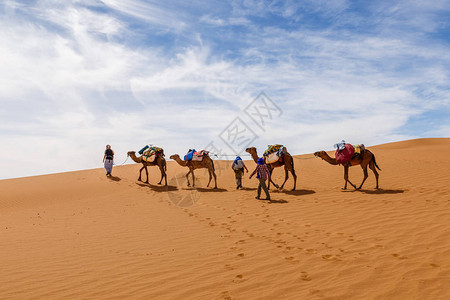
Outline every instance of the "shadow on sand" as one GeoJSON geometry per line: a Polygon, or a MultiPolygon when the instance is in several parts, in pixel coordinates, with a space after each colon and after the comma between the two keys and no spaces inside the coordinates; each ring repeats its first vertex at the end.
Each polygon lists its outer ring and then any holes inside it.
{"type": "Polygon", "coordinates": [[[122,179],[116,176],[111,176],[113,175],[106,177],[110,180],[115,181],[117,182],[121,180],[122,179]]]}
{"type": "Polygon", "coordinates": [[[179,189],[175,186],[173,186],[167,185],[169,186],[161,185],[154,185],[142,183],[135,183],[138,185],[142,187],[148,188],[154,191],[159,192],[175,191],[179,189]]]}
{"type": "Polygon", "coordinates": [[[404,193],[405,191],[406,190],[398,189],[384,189],[370,190],[366,190],[360,189],[362,190],[357,190],[357,191],[368,194],[395,194],[404,193]]]}
{"type": "Polygon", "coordinates": [[[249,191],[254,191],[258,189],[256,188],[243,187],[241,188],[240,189],[240,190],[249,191]]]}
{"type": "Polygon", "coordinates": [[[269,200],[265,200],[267,201],[271,204],[281,204],[290,203],[286,200],[278,200],[273,199],[269,200]]]}
{"type": "Polygon", "coordinates": [[[359,189],[361,190],[353,189],[349,189],[343,190],[343,189],[340,191],[345,192],[351,192],[351,193],[355,192],[359,192],[369,194],[395,194],[404,193],[405,191],[406,190],[398,189],[375,189],[371,190],[359,189]]]}
{"type": "Polygon", "coordinates": [[[313,190],[300,189],[296,190],[293,190],[295,191],[289,190],[273,190],[270,192],[277,193],[283,193],[285,194],[298,196],[303,195],[307,195],[317,193],[313,190]]]}
{"type": "Polygon", "coordinates": [[[193,188],[199,192],[224,192],[228,191],[227,189],[219,188],[213,189],[215,188],[193,188]]]}

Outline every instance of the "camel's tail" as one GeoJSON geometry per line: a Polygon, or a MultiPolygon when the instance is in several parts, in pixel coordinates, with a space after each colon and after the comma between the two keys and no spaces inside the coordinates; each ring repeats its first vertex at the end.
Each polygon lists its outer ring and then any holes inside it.
{"type": "Polygon", "coordinates": [[[215,168],[214,161],[215,160],[211,159],[213,171],[215,171],[215,168]]]}
{"type": "Polygon", "coordinates": [[[376,162],[375,156],[372,152],[373,161],[376,168],[381,171],[380,167],[378,166],[376,162]]]}
{"type": "Polygon", "coordinates": [[[165,160],[164,161],[164,171],[167,171],[167,164],[165,160]]]}

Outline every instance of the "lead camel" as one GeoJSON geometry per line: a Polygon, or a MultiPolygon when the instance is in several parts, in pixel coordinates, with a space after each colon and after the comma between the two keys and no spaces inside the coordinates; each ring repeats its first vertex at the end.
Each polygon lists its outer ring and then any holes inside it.
{"type": "MultiPolygon", "coordinates": [[[[369,167],[373,172],[375,176],[376,180],[376,189],[378,189],[378,183],[379,175],[376,169],[381,170],[377,164],[373,153],[366,149],[363,149],[360,154],[354,157],[347,163],[343,164],[344,168],[344,176],[345,184],[343,189],[345,190],[347,187],[347,182],[356,189],[361,189],[364,183],[368,177],[368,172],[367,167],[369,167]],[[360,164],[364,174],[364,178],[361,184],[358,188],[349,180],[348,175],[348,171],[350,166],[354,166],[360,164]]],[[[321,158],[330,164],[334,165],[338,165],[340,164],[335,158],[331,158],[325,151],[319,151],[314,153],[315,156],[321,158]]]]}

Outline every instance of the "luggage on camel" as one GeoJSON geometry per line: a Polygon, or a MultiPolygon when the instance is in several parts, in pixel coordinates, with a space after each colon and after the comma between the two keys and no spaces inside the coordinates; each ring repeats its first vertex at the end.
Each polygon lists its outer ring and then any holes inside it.
{"type": "Polygon", "coordinates": [[[187,161],[202,161],[204,156],[208,156],[209,152],[210,151],[202,150],[197,152],[195,149],[190,149],[186,155],[184,156],[184,160],[187,161]]]}
{"type": "Polygon", "coordinates": [[[154,162],[154,161],[156,157],[156,153],[152,150],[148,151],[149,152],[145,151],[142,157],[143,160],[149,162],[154,162]]]}
{"type": "Polygon", "coordinates": [[[338,148],[335,153],[335,157],[338,163],[343,164],[348,163],[346,162],[350,161],[353,156],[355,151],[354,147],[350,144],[346,143],[344,143],[344,145],[338,148]]]}
{"type": "Polygon", "coordinates": [[[341,143],[335,144],[334,147],[337,148],[335,155],[336,160],[341,164],[344,164],[350,161],[351,159],[356,157],[362,153],[365,149],[365,148],[364,144],[354,145],[349,144],[342,140],[341,143]]]}
{"type": "Polygon", "coordinates": [[[154,161],[156,158],[156,156],[164,157],[164,151],[162,148],[151,145],[147,145],[143,147],[138,153],[142,155],[142,159],[145,161],[150,162],[154,162],[154,161]]]}
{"type": "Polygon", "coordinates": [[[282,159],[282,156],[285,151],[285,147],[284,146],[279,144],[274,144],[276,145],[268,145],[268,149],[265,151],[263,155],[265,159],[265,163],[267,163],[268,164],[277,162],[277,161],[282,159]]]}
{"type": "Polygon", "coordinates": [[[268,147],[266,151],[264,152],[263,156],[267,156],[272,153],[280,151],[284,146],[279,144],[275,144],[273,145],[268,145],[268,147]]]}
{"type": "Polygon", "coordinates": [[[137,152],[141,155],[142,155],[145,150],[149,148],[149,145],[145,145],[142,149],[137,152]]]}
{"type": "Polygon", "coordinates": [[[360,144],[358,145],[353,145],[354,149],[355,149],[355,153],[354,153],[353,157],[355,157],[361,154],[362,151],[366,149],[365,148],[364,144],[360,144]]]}
{"type": "Polygon", "coordinates": [[[279,152],[274,152],[270,154],[266,156],[265,155],[265,160],[266,164],[269,164],[274,163],[281,159],[281,158],[278,153],[279,152]]]}

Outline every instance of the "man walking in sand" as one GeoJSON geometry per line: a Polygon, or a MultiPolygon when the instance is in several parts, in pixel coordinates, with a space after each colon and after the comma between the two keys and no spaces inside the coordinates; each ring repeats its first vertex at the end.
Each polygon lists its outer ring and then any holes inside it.
{"type": "Polygon", "coordinates": [[[242,180],[244,172],[244,168],[247,173],[248,173],[248,170],[243,161],[238,155],[234,161],[233,161],[232,165],[232,169],[233,169],[235,173],[235,177],[237,186],[236,189],[242,188],[242,180]]]}
{"type": "Polygon", "coordinates": [[[106,148],[103,159],[104,167],[106,170],[106,176],[111,176],[112,168],[113,167],[114,151],[112,150],[110,145],[106,145],[106,148]]]}
{"type": "Polygon", "coordinates": [[[264,200],[271,200],[270,197],[269,192],[267,188],[265,180],[266,182],[267,178],[270,182],[271,179],[269,170],[267,166],[264,162],[263,158],[258,158],[257,162],[257,166],[254,171],[253,171],[249,177],[250,180],[256,172],[257,173],[257,177],[256,177],[259,181],[259,183],[257,191],[257,195],[256,199],[260,199],[261,189],[261,187],[264,191],[266,195],[266,199],[264,200]]]}

